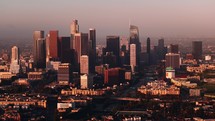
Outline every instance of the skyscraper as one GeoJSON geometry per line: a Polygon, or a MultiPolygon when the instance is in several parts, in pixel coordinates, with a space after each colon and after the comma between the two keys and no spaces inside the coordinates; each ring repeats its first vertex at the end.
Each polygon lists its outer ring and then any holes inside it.
{"type": "Polygon", "coordinates": [[[170,53],[166,54],[166,58],[165,56],[166,61],[165,66],[166,64],[166,68],[169,67],[174,68],[172,69],[180,68],[180,55],[178,54],[173,53],[170,53]]]}
{"type": "Polygon", "coordinates": [[[62,63],[71,63],[73,55],[72,50],[70,47],[70,37],[60,37],[59,40],[58,47],[58,51],[59,57],[62,63]]]}
{"type": "Polygon", "coordinates": [[[106,43],[107,41],[106,48],[106,52],[111,52],[116,56],[117,66],[121,65],[120,64],[120,41],[119,36],[107,36],[106,39],[107,40],[106,43]]]}
{"type": "Polygon", "coordinates": [[[83,74],[89,74],[89,59],[87,55],[82,55],[80,58],[80,73],[83,74]]]}
{"type": "Polygon", "coordinates": [[[74,36],[76,33],[79,33],[79,29],[78,20],[76,20],[74,19],[71,24],[70,29],[71,38],[70,39],[70,48],[72,49],[73,48],[73,44],[74,36]]]}
{"type": "Polygon", "coordinates": [[[78,20],[76,20],[74,19],[71,24],[70,28],[71,32],[71,35],[78,33],[79,33],[79,29],[78,20]]]}
{"type": "Polygon", "coordinates": [[[197,60],[202,59],[202,41],[193,41],[192,44],[192,54],[195,60],[196,59],[197,60]]]}
{"type": "Polygon", "coordinates": [[[36,68],[45,68],[46,64],[46,50],[45,46],[46,48],[45,41],[47,41],[43,38],[39,38],[41,39],[36,40],[36,58],[33,60],[35,60],[35,64],[36,68]]]}
{"type": "Polygon", "coordinates": [[[19,59],[19,50],[17,46],[13,46],[11,52],[12,50],[11,62],[12,62],[16,61],[18,65],[19,59]]]}
{"type": "Polygon", "coordinates": [[[150,54],[151,52],[151,47],[149,46],[151,46],[150,42],[151,44],[150,40],[151,41],[149,37],[147,39],[147,53],[150,54]]]}
{"type": "Polygon", "coordinates": [[[72,76],[71,65],[68,63],[61,63],[63,64],[59,65],[59,67],[57,75],[58,79],[58,83],[61,85],[68,85],[70,81],[71,83],[72,79],[72,76]]]}
{"type": "Polygon", "coordinates": [[[134,71],[134,69],[136,65],[136,44],[130,44],[130,63],[132,70],[133,73],[134,71]]]}
{"type": "Polygon", "coordinates": [[[17,46],[13,46],[11,52],[12,50],[11,57],[10,72],[15,74],[19,73],[20,66],[19,65],[19,50],[17,46]]]}
{"type": "Polygon", "coordinates": [[[58,53],[58,31],[56,30],[51,30],[53,31],[49,31],[48,37],[49,45],[49,53],[50,55],[49,54],[50,58],[51,58],[55,60],[59,58],[58,53]]]}
{"type": "Polygon", "coordinates": [[[91,28],[89,30],[89,64],[90,72],[94,72],[95,71],[96,59],[96,30],[91,28]]]}
{"type": "Polygon", "coordinates": [[[167,49],[168,48],[164,47],[164,39],[159,39],[158,42],[158,49],[157,47],[158,51],[158,59],[160,60],[164,60],[165,58],[165,54],[167,53],[167,49]]]}
{"type": "Polygon", "coordinates": [[[37,60],[38,62],[37,57],[38,59],[37,52],[37,47],[38,49],[37,45],[37,41],[40,39],[44,38],[44,31],[40,30],[41,31],[34,31],[33,35],[34,45],[33,54],[34,58],[34,62],[37,66],[37,60]]]}
{"type": "Polygon", "coordinates": [[[86,33],[76,33],[75,35],[74,33],[73,48],[75,50],[76,58],[76,62],[79,63],[80,63],[80,59],[81,55],[88,55],[88,34],[86,33]]]}
{"type": "Polygon", "coordinates": [[[130,44],[136,44],[136,61],[137,63],[135,64],[139,65],[140,58],[141,48],[141,44],[139,40],[139,30],[137,26],[131,25],[130,26],[130,44]]]}

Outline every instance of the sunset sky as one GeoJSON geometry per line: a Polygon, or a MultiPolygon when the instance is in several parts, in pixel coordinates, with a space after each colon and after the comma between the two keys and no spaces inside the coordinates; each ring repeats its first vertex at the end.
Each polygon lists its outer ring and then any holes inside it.
{"type": "Polygon", "coordinates": [[[67,36],[69,35],[71,19],[78,19],[81,32],[88,32],[88,28],[96,28],[98,37],[104,37],[107,35],[121,35],[128,36],[129,26],[129,22],[139,27],[140,35],[142,37],[146,36],[155,37],[215,37],[215,0],[0,0],[0,39],[15,39],[20,40],[24,38],[32,38],[32,32],[35,30],[45,30],[46,32],[49,30],[59,30],[61,36],[67,36]]]}

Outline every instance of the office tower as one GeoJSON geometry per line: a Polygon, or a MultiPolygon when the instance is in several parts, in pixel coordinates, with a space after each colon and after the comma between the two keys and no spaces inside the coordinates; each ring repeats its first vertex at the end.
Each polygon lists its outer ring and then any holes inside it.
{"type": "Polygon", "coordinates": [[[120,37],[120,46],[123,47],[121,46],[125,47],[125,50],[128,50],[129,49],[129,45],[128,38],[126,37],[120,37]]]}
{"type": "Polygon", "coordinates": [[[87,55],[82,55],[80,58],[80,73],[83,74],[89,74],[89,59],[87,55]]]}
{"type": "Polygon", "coordinates": [[[74,36],[76,33],[79,33],[79,29],[78,20],[76,20],[74,19],[71,24],[70,29],[71,38],[70,39],[70,48],[72,49],[73,48],[73,44],[74,36]]]}
{"type": "Polygon", "coordinates": [[[134,72],[134,69],[136,65],[136,44],[130,44],[130,65],[132,69],[132,72],[134,72]]]}
{"type": "Polygon", "coordinates": [[[19,48],[17,46],[13,46],[12,48],[11,61],[12,62],[16,61],[18,65],[19,61],[19,48]]]}
{"type": "Polygon", "coordinates": [[[34,48],[33,49],[34,63],[37,63],[36,57],[37,59],[37,52],[36,54],[37,50],[36,51],[37,47],[36,44],[37,46],[37,40],[40,39],[44,38],[44,31],[40,30],[41,31],[34,31],[33,34],[34,48]]]}
{"type": "Polygon", "coordinates": [[[179,53],[179,46],[176,44],[170,44],[169,51],[169,53],[179,53]]]}
{"type": "Polygon", "coordinates": [[[77,59],[75,59],[77,63],[80,63],[80,59],[81,55],[88,55],[88,34],[86,33],[76,33],[75,35],[74,33],[73,48],[75,50],[76,58],[77,59]]]}
{"type": "Polygon", "coordinates": [[[58,83],[61,85],[68,85],[70,81],[71,83],[72,79],[72,76],[71,65],[68,63],[63,63],[59,65],[58,70],[57,76],[58,78],[58,83]]]}
{"type": "Polygon", "coordinates": [[[106,52],[106,53],[103,57],[103,64],[108,64],[110,68],[118,67],[117,66],[117,61],[116,56],[112,53],[114,52],[106,52]]]}
{"type": "Polygon", "coordinates": [[[164,39],[159,39],[158,42],[158,46],[154,49],[156,49],[157,57],[158,57],[158,61],[163,60],[165,59],[165,55],[167,52],[167,47],[164,47],[164,39]]]}
{"type": "Polygon", "coordinates": [[[74,19],[71,24],[70,28],[71,32],[71,35],[78,33],[79,33],[79,29],[78,20],[76,20],[74,19]]]}
{"type": "Polygon", "coordinates": [[[139,40],[139,30],[137,26],[131,25],[130,26],[130,43],[128,44],[136,44],[136,64],[139,65],[140,57],[141,48],[141,44],[139,40]]]}
{"type": "Polygon", "coordinates": [[[70,37],[60,37],[59,40],[58,47],[58,51],[59,57],[62,63],[71,63],[72,62],[73,52],[72,54],[72,49],[70,47],[70,37]]]}
{"type": "Polygon", "coordinates": [[[90,72],[95,72],[96,58],[96,30],[92,28],[90,28],[89,31],[89,64],[90,72]]]}
{"type": "Polygon", "coordinates": [[[13,46],[12,49],[11,57],[10,72],[14,74],[20,73],[19,72],[20,68],[19,61],[19,50],[17,46],[13,46]]]}
{"type": "Polygon", "coordinates": [[[91,89],[93,86],[93,76],[92,76],[85,74],[83,75],[81,75],[80,82],[81,89],[91,89]]]}
{"type": "Polygon", "coordinates": [[[169,67],[173,68],[174,69],[180,68],[180,55],[178,54],[173,53],[170,53],[166,54],[166,58],[165,56],[166,60],[166,64],[165,62],[166,68],[169,67]]]}
{"type": "Polygon", "coordinates": [[[125,70],[118,68],[113,68],[109,69],[106,69],[104,72],[104,84],[111,85],[117,84],[121,83],[125,81],[125,70]]]}
{"type": "Polygon", "coordinates": [[[150,45],[151,41],[149,37],[147,39],[147,53],[150,54],[151,52],[151,43],[150,45]]]}
{"type": "Polygon", "coordinates": [[[46,64],[46,46],[45,41],[47,41],[43,38],[38,38],[40,39],[36,40],[36,55],[34,59],[35,60],[34,64],[35,63],[36,68],[45,68],[46,64]]]}
{"type": "Polygon", "coordinates": [[[119,36],[107,36],[106,39],[107,40],[106,43],[107,41],[106,48],[106,52],[111,52],[116,56],[117,66],[121,65],[120,64],[120,41],[119,36]]]}
{"type": "Polygon", "coordinates": [[[196,59],[197,60],[202,59],[202,41],[193,41],[192,44],[192,54],[195,60],[196,59]]]}
{"type": "Polygon", "coordinates": [[[48,50],[50,58],[54,59],[52,60],[57,60],[59,58],[58,53],[58,31],[56,30],[51,30],[53,31],[49,31],[48,38],[47,37],[49,46],[48,45],[49,52],[48,50]]]}

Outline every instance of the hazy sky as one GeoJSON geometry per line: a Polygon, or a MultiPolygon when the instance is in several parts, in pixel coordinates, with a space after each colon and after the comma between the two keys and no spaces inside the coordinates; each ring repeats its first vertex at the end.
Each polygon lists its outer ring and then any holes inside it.
{"type": "Polygon", "coordinates": [[[155,37],[215,37],[215,0],[0,0],[0,38],[21,40],[25,38],[30,39],[32,38],[32,32],[35,30],[43,30],[47,31],[52,29],[56,29],[60,31],[60,35],[65,36],[69,35],[71,19],[79,19],[80,32],[87,32],[90,27],[96,28],[98,37],[104,37],[107,35],[128,35],[129,27],[129,19],[132,25],[133,24],[138,26],[140,31],[140,36],[144,37],[148,36],[155,37]]]}

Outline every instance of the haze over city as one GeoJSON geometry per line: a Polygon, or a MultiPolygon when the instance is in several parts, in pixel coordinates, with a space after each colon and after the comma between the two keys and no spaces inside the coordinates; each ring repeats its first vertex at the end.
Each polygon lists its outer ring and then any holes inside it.
{"type": "Polygon", "coordinates": [[[215,121],[215,4],[214,0],[120,0],[40,0],[35,1],[25,0],[0,0],[0,47],[0,121],[112,121],[215,121]]]}
{"type": "Polygon", "coordinates": [[[1,18],[0,27],[0,39],[7,40],[28,40],[32,39],[32,32],[35,30],[59,30],[61,35],[68,35],[70,30],[69,26],[73,19],[78,19],[81,25],[79,30],[86,32],[88,28],[93,27],[97,29],[97,38],[105,38],[106,35],[120,35],[129,36],[129,23],[139,26],[140,37],[189,37],[193,38],[202,37],[208,37],[213,38],[215,34],[215,13],[214,9],[215,5],[215,0],[182,0],[178,1],[168,0],[164,0],[160,1],[156,0],[137,0],[133,1],[129,0],[95,0],[91,1],[87,0],[80,0],[76,1],[66,0],[61,1],[57,0],[49,0],[37,1],[21,0],[17,1],[7,0],[0,0],[0,12],[1,18]]]}

